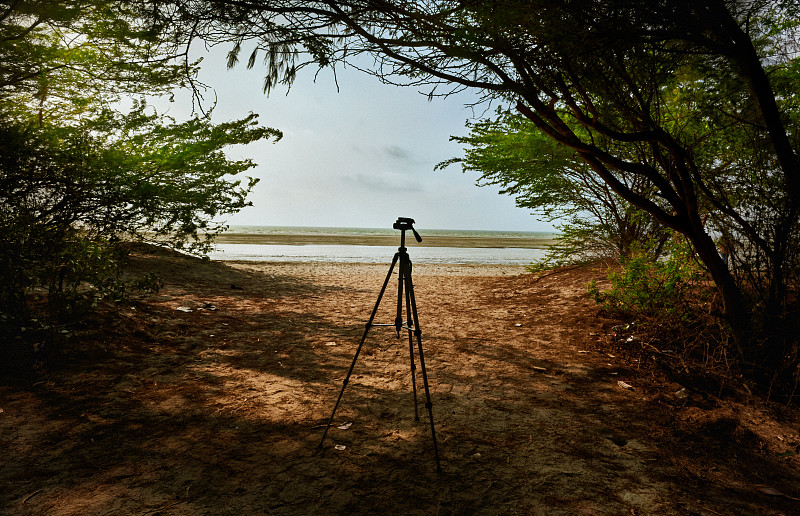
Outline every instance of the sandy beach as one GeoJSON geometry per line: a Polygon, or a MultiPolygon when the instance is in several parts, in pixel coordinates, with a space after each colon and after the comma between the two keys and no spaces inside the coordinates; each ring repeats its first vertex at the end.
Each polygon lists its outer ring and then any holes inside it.
{"type": "MultiPolygon", "coordinates": [[[[601,265],[553,271],[541,277],[524,273],[524,267],[415,265],[413,276],[442,473],[437,471],[420,370],[416,369],[420,420],[415,422],[408,340],[404,333],[399,341],[391,327],[371,329],[322,450],[318,445],[389,264],[216,263],[140,247],[131,259],[127,274],[158,273],[166,283],[159,293],[139,296],[130,304],[92,316],[66,346],[61,362],[32,379],[0,385],[1,513],[26,515],[123,514],[402,514],[407,515],[596,514],[788,514],[798,507],[791,497],[762,494],[764,485],[797,497],[799,456],[783,452],[799,438],[797,416],[773,404],[700,394],[676,395],[684,386],[645,364],[650,356],[628,350],[614,328],[621,322],[605,317],[585,295],[587,282],[605,274],[601,265]]],[[[396,282],[392,282],[375,322],[394,321],[396,282]]]]}

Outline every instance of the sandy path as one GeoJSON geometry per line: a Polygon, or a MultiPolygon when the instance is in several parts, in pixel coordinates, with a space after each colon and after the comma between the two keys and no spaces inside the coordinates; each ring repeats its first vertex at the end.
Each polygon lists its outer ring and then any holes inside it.
{"type": "MultiPolygon", "coordinates": [[[[793,456],[772,462],[751,451],[750,431],[739,423],[726,426],[732,410],[721,402],[705,409],[670,398],[676,385],[661,385],[597,347],[612,323],[601,318],[584,294],[592,269],[574,270],[537,279],[514,267],[415,266],[414,279],[443,473],[436,473],[428,417],[421,402],[419,423],[414,421],[406,338],[397,340],[391,328],[372,329],[323,450],[316,448],[388,265],[232,264],[201,263],[172,256],[145,256],[134,259],[132,270],[157,270],[167,281],[166,289],[114,314],[115,331],[100,336],[87,327],[80,347],[71,348],[66,364],[29,385],[1,386],[0,448],[9,452],[0,472],[0,512],[27,514],[743,514],[788,514],[795,501],[756,494],[756,484],[769,484],[790,492],[797,478],[793,456]],[[690,419],[708,426],[692,435],[683,424],[690,419]],[[619,380],[635,386],[633,390],[620,388],[619,380]],[[179,305],[193,309],[188,313],[174,311],[179,305]],[[197,310],[211,302],[216,310],[197,310]]],[[[393,322],[396,287],[393,281],[375,322],[393,322]]],[[[791,436],[789,419],[770,435],[791,436]]],[[[748,418],[768,418],[754,408],[748,418]]]]}

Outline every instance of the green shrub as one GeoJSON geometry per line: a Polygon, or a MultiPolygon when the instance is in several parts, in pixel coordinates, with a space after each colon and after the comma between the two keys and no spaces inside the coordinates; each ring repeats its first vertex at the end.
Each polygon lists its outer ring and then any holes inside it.
{"type": "Polygon", "coordinates": [[[0,341],[0,373],[7,366],[11,369],[27,368],[33,363],[59,348],[70,337],[72,325],[102,301],[116,304],[127,300],[132,292],[156,292],[161,286],[160,280],[151,274],[127,281],[122,280],[120,268],[126,256],[115,241],[96,237],[91,238],[77,230],[56,231],[51,227],[36,225],[25,227],[3,227],[0,223],[0,244],[0,265],[0,341]]]}
{"type": "Polygon", "coordinates": [[[608,275],[612,287],[602,292],[594,279],[588,286],[588,295],[609,311],[630,316],[673,316],[686,317],[690,312],[691,294],[698,291],[694,288],[703,277],[703,272],[694,258],[690,245],[673,242],[665,259],[654,260],[649,253],[636,249],[620,262],[621,270],[608,275]]]}

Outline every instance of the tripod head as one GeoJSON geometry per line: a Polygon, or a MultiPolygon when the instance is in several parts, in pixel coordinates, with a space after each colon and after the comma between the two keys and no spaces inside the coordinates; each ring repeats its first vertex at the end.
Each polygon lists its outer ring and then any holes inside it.
{"type": "Polygon", "coordinates": [[[405,217],[398,217],[397,221],[393,225],[393,229],[402,230],[401,241],[401,247],[404,246],[405,236],[405,231],[411,230],[417,242],[421,242],[422,240],[421,236],[417,232],[412,225],[415,223],[414,219],[409,218],[405,217]]]}

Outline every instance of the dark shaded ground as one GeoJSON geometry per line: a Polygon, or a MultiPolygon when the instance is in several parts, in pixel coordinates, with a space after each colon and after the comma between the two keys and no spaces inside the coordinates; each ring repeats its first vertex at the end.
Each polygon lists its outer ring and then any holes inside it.
{"type": "MultiPolygon", "coordinates": [[[[800,425],[797,410],[755,399],[675,394],[683,387],[644,367],[645,355],[623,361],[608,346],[612,326],[584,296],[586,283],[600,273],[589,268],[563,271],[540,279],[510,268],[415,266],[415,281],[443,473],[436,473],[428,418],[421,403],[419,422],[414,422],[406,339],[396,340],[392,329],[373,329],[337,415],[335,424],[352,423],[347,431],[332,427],[322,452],[316,448],[388,265],[219,264],[161,253],[134,256],[131,272],[155,271],[166,280],[166,289],[87,322],[66,347],[63,360],[33,377],[0,385],[0,513],[13,514],[800,514],[798,461],[800,425]],[[109,331],[94,329],[111,321],[109,331]]],[[[377,322],[393,322],[393,282],[377,322]]]]}

